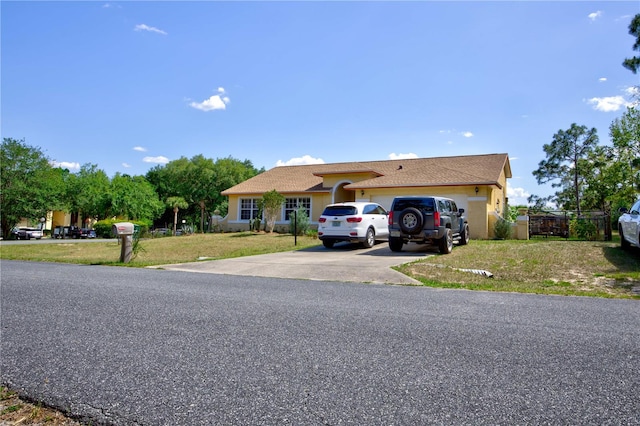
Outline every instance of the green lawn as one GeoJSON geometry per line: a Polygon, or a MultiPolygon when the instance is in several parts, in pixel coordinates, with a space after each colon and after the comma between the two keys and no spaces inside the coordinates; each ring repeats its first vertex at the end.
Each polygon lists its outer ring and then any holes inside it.
{"type": "MultiPolygon", "coordinates": [[[[445,288],[461,288],[475,290],[521,292],[530,293],[625,298],[640,298],[640,250],[623,251],[617,242],[598,242],[533,239],[528,241],[509,240],[505,241],[472,241],[466,246],[455,247],[451,254],[427,256],[422,260],[400,266],[397,270],[413,277],[429,286],[445,288]],[[486,270],[494,274],[492,279],[475,273],[460,271],[460,269],[486,270]]],[[[292,235],[242,232],[243,233],[203,234],[140,240],[138,254],[127,266],[137,267],[227,258],[292,250],[319,245],[320,240],[310,237],[298,237],[296,246],[292,235]]],[[[80,242],[72,240],[57,244],[31,244],[1,245],[0,258],[35,261],[119,265],[120,247],[116,239],[97,242],[80,242]]]]}
{"type": "Polygon", "coordinates": [[[429,257],[425,260],[403,265],[396,269],[417,279],[429,286],[478,290],[606,297],[640,298],[640,250],[625,251],[615,242],[598,242],[535,239],[527,241],[508,240],[504,241],[471,241],[468,246],[455,247],[450,255],[429,257]],[[493,274],[492,278],[459,269],[485,270],[493,274]]]}

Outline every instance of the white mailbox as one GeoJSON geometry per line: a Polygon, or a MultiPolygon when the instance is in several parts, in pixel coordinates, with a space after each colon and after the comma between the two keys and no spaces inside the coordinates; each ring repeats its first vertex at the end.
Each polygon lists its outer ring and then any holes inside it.
{"type": "Polygon", "coordinates": [[[122,223],[117,223],[113,224],[112,229],[113,234],[117,236],[122,236],[133,235],[134,231],[134,224],[129,222],[120,222],[122,223]]]}

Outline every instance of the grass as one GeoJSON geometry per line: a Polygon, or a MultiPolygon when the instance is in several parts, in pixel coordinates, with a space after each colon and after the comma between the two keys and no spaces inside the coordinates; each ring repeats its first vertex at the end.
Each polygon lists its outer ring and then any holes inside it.
{"type": "MultiPolygon", "coordinates": [[[[286,251],[318,245],[320,241],[311,237],[299,236],[295,246],[293,236],[288,234],[240,232],[240,233],[208,234],[195,234],[186,236],[143,239],[139,242],[140,250],[137,256],[126,266],[141,267],[165,264],[193,262],[200,260],[207,260],[229,258],[286,251]]],[[[79,242],[71,240],[57,244],[29,244],[3,245],[0,249],[0,258],[4,259],[87,264],[122,265],[119,261],[121,246],[116,238],[102,242],[79,242]]]]}
{"type": "MultiPolygon", "coordinates": [[[[489,240],[472,240],[468,246],[455,247],[452,254],[429,256],[422,260],[400,266],[395,269],[432,287],[545,294],[625,298],[640,298],[640,250],[625,251],[620,248],[619,239],[615,236],[616,241],[606,242],[574,241],[545,239],[493,241],[489,240]],[[493,278],[459,270],[462,269],[486,270],[493,274],[493,278]]],[[[240,232],[220,234],[201,234],[140,240],[140,253],[126,266],[139,267],[245,256],[285,251],[319,245],[319,239],[305,236],[297,238],[297,246],[290,234],[240,232]]],[[[120,248],[117,239],[100,242],[79,242],[71,240],[60,244],[29,244],[3,245],[0,249],[0,258],[4,259],[91,264],[119,265],[120,248]]]]}
{"type": "Polygon", "coordinates": [[[451,254],[442,256],[432,256],[427,259],[399,266],[397,270],[417,279],[427,286],[446,288],[457,288],[477,290],[617,298],[640,298],[640,250],[623,251],[616,242],[567,241],[563,240],[537,240],[524,241],[513,240],[499,241],[471,241],[468,246],[455,247],[451,254]],[[493,273],[493,278],[469,272],[460,271],[460,269],[485,270],[493,273]]]}
{"type": "Polygon", "coordinates": [[[10,390],[4,386],[0,386],[0,424],[5,425],[39,425],[62,426],[81,426],[79,423],[68,418],[58,411],[27,402],[20,399],[16,392],[10,390]]]}

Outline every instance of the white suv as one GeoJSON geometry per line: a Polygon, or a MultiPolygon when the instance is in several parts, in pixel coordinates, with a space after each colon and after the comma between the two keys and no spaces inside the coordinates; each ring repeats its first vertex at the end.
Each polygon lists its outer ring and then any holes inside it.
{"type": "Polygon", "coordinates": [[[343,241],[362,243],[364,247],[369,248],[373,246],[377,240],[387,241],[389,236],[388,227],[388,212],[378,204],[370,202],[346,202],[327,205],[319,219],[318,236],[326,248],[332,248],[335,243],[343,241]]]}
{"type": "Polygon", "coordinates": [[[618,228],[620,236],[622,248],[628,248],[632,245],[640,247],[640,200],[637,200],[630,210],[625,209],[627,208],[620,209],[621,215],[618,222],[618,228]]]}

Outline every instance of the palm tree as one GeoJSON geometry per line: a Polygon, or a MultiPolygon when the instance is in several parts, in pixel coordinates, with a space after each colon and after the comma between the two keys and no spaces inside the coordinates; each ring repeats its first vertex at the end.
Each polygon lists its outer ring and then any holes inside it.
{"type": "Polygon", "coordinates": [[[173,229],[173,234],[175,237],[177,229],[177,218],[179,209],[184,209],[188,207],[188,203],[183,199],[185,198],[172,196],[172,197],[167,198],[166,203],[167,206],[173,209],[174,214],[173,229]]]}

